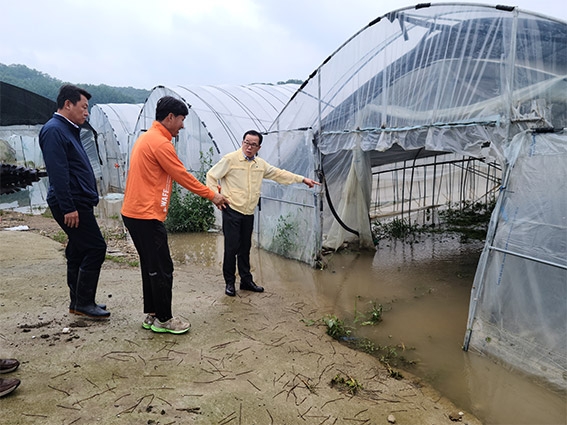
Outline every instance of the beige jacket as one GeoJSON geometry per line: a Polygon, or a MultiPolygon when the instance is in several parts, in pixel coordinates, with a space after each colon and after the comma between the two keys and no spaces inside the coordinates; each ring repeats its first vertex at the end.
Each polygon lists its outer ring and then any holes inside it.
{"type": "Polygon", "coordinates": [[[302,183],[304,177],[278,168],[271,165],[261,158],[257,157],[252,160],[247,160],[241,149],[227,154],[208,171],[206,183],[209,188],[216,191],[220,189],[221,193],[229,200],[232,209],[246,215],[252,215],[259,200],[262,180],[267,179],[283,184],[302,183]]]}

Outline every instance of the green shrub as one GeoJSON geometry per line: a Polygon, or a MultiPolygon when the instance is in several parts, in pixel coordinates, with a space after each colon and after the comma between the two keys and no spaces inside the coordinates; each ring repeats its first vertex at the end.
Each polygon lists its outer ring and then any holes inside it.
{"type": "MultiPolygon", "coordinates": [[[[167,230],[172,233],[189,232],[200,232],[209,230],[215,222],[214,209],[214,205],[210,201],[184,189],[174,182],[172,192],[167,219],[164,224],[167,230]]],[[[206,171],[211,167],[213,151],[211,147],[208,153],[200,153],[201,170],[195,173],[195,177],[202,183],[205,183],[206,177],[206,171]]]]}

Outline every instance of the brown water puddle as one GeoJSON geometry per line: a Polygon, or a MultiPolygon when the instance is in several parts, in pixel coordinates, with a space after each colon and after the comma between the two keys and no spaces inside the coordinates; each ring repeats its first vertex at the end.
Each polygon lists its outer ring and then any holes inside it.
{"type": "MultiPolygon", "coordinates": [[[[512,424],[530,424],[554,425],[567,423],[566,396],[548,390],[526,378],[472,352],[464,353],[461,348],[464,338],[469,305],[470,292],[482,244],[461,244],[458,239],[446,238],[442,240],[422,239],[420,243],[382,242],[376,252],[334,254],[328,258],[329,264],[325,270],[316,270],[300,262],[288,260],[262,250],[253,249],[252,256],[254,279],[268,290],[275,288],[297,294],[298,299],[313,305],[313,309],[335,315],[351,324],[356,316],[360,319],[374,304],[383,306],[382,322],[371,326],[358,326],[355,332],[357,336],[367,338],[377,345],[398,347],[398,353],[415,362],[408,370],[431,385],[457,405],[473,413],[485,423],[497,425],[512,424]]],[[[170,244],[177,267],[197,265],[222,265],[222,238],[215,234],[172,234],[170,244]]]]}

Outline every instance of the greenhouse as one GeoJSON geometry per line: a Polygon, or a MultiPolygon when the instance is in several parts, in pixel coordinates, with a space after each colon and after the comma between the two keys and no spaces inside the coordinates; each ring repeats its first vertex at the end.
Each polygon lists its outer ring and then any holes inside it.
{"type": "Polygon", "coordinates": [[[139,134],[149,128],[154,120],[157,101],[164,96],[172,96],[184,101],[189,106],[189,115],[185,118],[184,127],[174,141],[178,155],[187,168],[193,172],[201,170],[203,163],[202,155],[206,155],[209,162],[215,162],[222,156],[239,148],[245,131],[252,129],[265,132],[299,86],[292,84],[275,85],[259,84],[237,86],[177,86],[171,88],[160,86],[154,88],[143,106],[134,131],[134,138],[130,139],[133,144],[139,134]]]}
{"type": "Polygon", "coordinates": [[[89,123],[97,134],[98,151],[101,163],[101,193],[123,193],[125,186],[126,164],[136,124],[143,104],[95,104],[90,111],[89,123]]]}
{"type": "MultiPolygon", "coordinates": [[[[43,125],[49,120],[56,109],[56,104],[51,100],[24,89],[4,82],[0,82],[0,162],[33,168],[40,168],[44,167],[43,157],[39,145],[39,133],[43,125]]],[[[0,209],[13,209],[19,211],[29,211],[32,206],[44,204],[47,191],[47,182],[45,178],[35,183],[26,190],[7,195],[2,195],[0,202],[0,209]]]]}
{"type": "Polygon", "coordinates": [[[29,91],[4,82],[0,82],[0,138],[2,146],[2,154],[1,161],[33,167],[43,167],[43,160],[38,141],[38,136],[42,126],[50,119],[56,109],[56,105],[54,101],[29,91]]]}
{"type": "Polygon", "coordinates": [[[493,197],[497,200],[472,289],[468,328],[463,346],[502,360],[561,389],[567,389],[567,189],[567,23],[512,7],[448,3],[436,5],[425,4],[394,11],[378,18],[350,38],[324,61],[298,90],[272,124],[263,143],[262,156],[274,165],[323,181],[321,194],[301,187],[264,184],[256,228],[259,246],[316,265],[325,249],[336,250],[347,244],[373,248],[370,218],[387,219],[396,213],[412,221],[453,202],[472,202],[493,197]]]}

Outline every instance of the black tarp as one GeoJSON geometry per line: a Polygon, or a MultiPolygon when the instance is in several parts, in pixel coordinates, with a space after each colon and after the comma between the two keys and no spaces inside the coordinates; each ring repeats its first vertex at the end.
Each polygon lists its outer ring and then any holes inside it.
{"type": "Polygon", "coordinates": [[[0,126],[27,125],[45,124],[52,116],[56,109],[56,103],[49,99],[19,87],[0,81],[0,126]]]}

